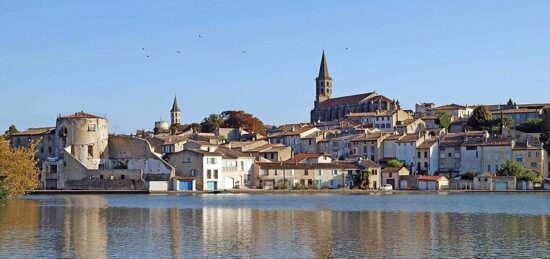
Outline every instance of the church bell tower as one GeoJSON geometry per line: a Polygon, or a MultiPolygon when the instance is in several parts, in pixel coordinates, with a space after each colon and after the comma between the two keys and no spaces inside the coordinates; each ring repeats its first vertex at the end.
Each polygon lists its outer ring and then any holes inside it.
{"type": "Polygon", "coordinates": [[[325,54],[323,49],[321,62],[318,77],[315,79],[316,83],[316,95],[315,108],[322,102],[331,98],[332,96],[332,79],[329,75],[328,66],[326,60],[325,54]]]}
{"type": "Polygon", "coordinates": [[[177,97],[174,97],[173,105],[171,111],[170,110],[171,116],[171,125],[174,125],[181,124],[181,111],[179,108],[177,101],[177,97]]]}

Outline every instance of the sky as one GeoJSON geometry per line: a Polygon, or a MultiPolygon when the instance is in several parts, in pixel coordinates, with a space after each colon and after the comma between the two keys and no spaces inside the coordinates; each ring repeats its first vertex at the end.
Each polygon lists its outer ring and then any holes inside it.
{"type": "Polygon", "coordinates": [[[333,81],[333,97],[376,91],[392,99],[398,99],[404,109],[414,109],[414,104],[420,102],[475,104],[505,103],[510,98],[519,103],[550,102],[550,1],[463,0],[381,1],[321,1],[317,0],[285,1],[202,0],[198,1],[144,1],[138,0],[88,1],[0,1],[0,131],[14,124],[21,130],[31,127],[54,126],[58,114],[68,114],[80,111],[107,116],[111,133],[132,133],[139,129],[153,129],[155,120],[169,120],[173,97],[177,95],[184,123],[199,122],[209,114],[238,109],[254,114],[267,124],[308,122],[315,96],[315,83],[322,51],[326,51],[328,65],[333,81]]]}

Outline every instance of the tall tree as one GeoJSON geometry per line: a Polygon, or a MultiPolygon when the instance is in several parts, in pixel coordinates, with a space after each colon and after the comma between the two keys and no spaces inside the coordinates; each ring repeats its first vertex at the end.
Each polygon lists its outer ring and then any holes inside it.
{"type": "Polygon", "coordinates": [[[15,125],[11,125],[8,129],[9,130],[7,130],[3,133],[8,136],[15,133],[18,133],[19,131],[16,127],[15,125]]]}
{"type": "Polygon", "coordinates": [[[528,119],[528,120],[517,126],[516,127],[515,129],[526,133],[541,133],[542,129],[542,119],[528,119]]]}
{"type": "Polygon", "coordinates": [[[513,176],[517,177],[523,175],[525,171],[525,170],[521,164],[514,160],[507,160],[506,162],[499,167],[497,171],[497,175],[502,176],[513,176]]]}
{"type": "Polygon", "coordinates": [[[545,149],[550,152],[550,112],[544,114],[541,124],[541,134],[540,139],[543,144],[545,149]]]}
{"type": "Polygon", "coordinates": [[[437,121],[439,125],[440,125],[446,129],[448,129],[451,123],[451,117],[445,112],[444,112],[440,114],[440,116],[437,121]]]}
{"type": "Polygon", "coordinates": [[[0,176],[5,177],[3,184],[3,188],[8,192],[10,196],[17,196],[25,194],[25,193],[38,187],[38,169],[36,165],[37,162],[35,158],[35,145],[31,144],[29,148],[11,148],[5,138],[0,137],[0,176]]]}
{"type": "Polygon", "coordinates": [[[484,106],[477,106],[479,107],[475,108],[472,114],[469,118],[467,122],[467,125],[475,130],[485,130],[490,131],[492,128],[493,124],[492,119],[492,115],[488,108],[484,106]]]}
{"type": "Polygon", "coordinates": [[[224,127],[225,127],[224,122],[224,117],[218,114],[210,114],[208,117],[204,118],[202,122],[200,123],[200,127],[202,132],[209,132],[207,133],[213,132],[217,129],[224,127]]]}
{"type": "Polygon", "coordinates": [[[510,98],[507,103],[507,106],[514,106],[514,103],[511,98],[510,98]]]}

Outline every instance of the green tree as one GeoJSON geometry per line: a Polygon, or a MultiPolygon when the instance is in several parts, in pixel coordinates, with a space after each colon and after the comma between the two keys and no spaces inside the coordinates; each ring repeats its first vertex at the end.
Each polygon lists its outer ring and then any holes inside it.
{"type": "Polygon", "coordinates": [[[471,172],[467,172],[461,175],[461,179],[468,180],[472,180],[478,175],[480,174],[477,172],[473,172],[469,171],[471,172]]]}
{"type": "Polygon", "coordinates": [[[8,136],[14,134],[14,133],[18,133],[19,131],[16,127],[15,125],[10,125],[12,126],[9,126],[8,130],[7,130],[3,133],[8,136]]]}
{"type": "Polygon", "coordinates": [[[507,103],[507,106],[514,106],[515,103],[513,102],[511,98],[510,98],[507,103]]]}
{"type": "Polygon", "coordinates": [[[38,187],[38,173],[37,162],[35,158],[35,144],[33,143],[27,148],[17,147],[19,148],[11,148],[8,143],[8,142],[4,137],[0,137],[0,176],[5,177],[2,184],[2,189],[6,189],[9,196],[19,196],[25,194],[25,193],[38,187]]]}
{"type": "Polygon", "coordinates": [[[388,166],[391,167],[395,168],[399,168],[403,167],[404,163],[400,161],[395,159],[391,159],[393,160],[388,161],[388,166]]]}
{"type": "Polygon", "coordinates": [[[506,163],[502,164],[497,171],[497,175],[502,176],[513,176],[518,177],[523,175],[525,171],[525,170],[521,164],[514,160],[507,160],[506,163]]]}
{"type": "Polygon", "coordinates": [[[437,121],[437,123],[446,129],[448,129],[450,124],[451,124],[451,118],[446,112],[442,112],[437,121]]]}
{"type": "Polygon", "coordinates": [[[541,133],[540,140],[544,145],[545,149],[550,152],[550,113],[545,113],[542,120],[541,125],[541,133]]]}
{"type": "Polygon", "coordinates": [[[528,119],[528,120],[521,124],[515,127],[516,130],[527,133],[541,133],[542,129],[542,119],[528,119]]]}
{"type": "Polygon", "coordinates": [[[467,122],[467,125],[475,130],[485,130],[489,131],[491,130],[493,125],[492,120],[492,115],[488,108],[484,106],[477,106],[479,107],[475,108],[472,114],[469,118],[467,122]]]}
{"type": "Polygon", "coordinates": [[[367,169],[362,170],[358,173],[355,176],[355,182],[356,182],[358,187],[362,189],[367,189],[370,183],[370,179],[369,181],[370,175],[370,171],[367,167],[367,169]]]}
{"type": "Polygon", "coordinates": [[[210,114],[208,117],[204,118],[200,125],[201,132],[205,132],[210,133],[220,128],[225,127],[224,120],[223,116],[222,116],[218,114],[210,114]]]}

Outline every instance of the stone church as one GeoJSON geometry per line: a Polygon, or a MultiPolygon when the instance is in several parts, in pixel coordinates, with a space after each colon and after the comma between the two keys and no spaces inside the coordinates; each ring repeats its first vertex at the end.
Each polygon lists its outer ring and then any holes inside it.
{"type": "Polygon", "coordinates": [[[311,122],[334,121],[344,117],[350,113],[371,112],[393,110],[400,110],[399,103],[375,92],[371,92],[343,97],[332,98],[332,90],[333,84],[332,79],[329,74],[328,67],[324,51],[323,50],[318,77],[315,79],[316,83],[316,99],[314,103],[314,107],[311,113],[311,122]]]}

